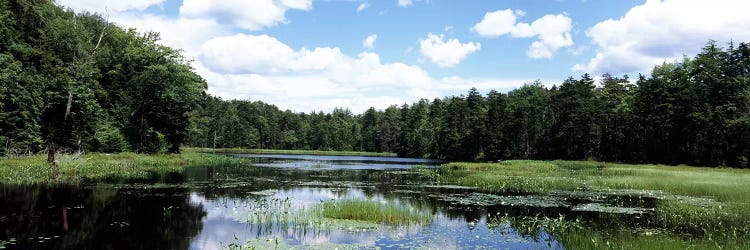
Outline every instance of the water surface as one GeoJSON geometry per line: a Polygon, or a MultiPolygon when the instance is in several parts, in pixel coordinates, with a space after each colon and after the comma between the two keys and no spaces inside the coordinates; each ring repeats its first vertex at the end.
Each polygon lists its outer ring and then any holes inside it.
{"type": "Polygon", "coordinates": [[[0,248],[24,249],[216,249],[245,244],[263,248],[373,248],[390,249],[411,248],[456,249],[462,248],[513,249],[565,248],[565,244],[541,228],[531,230],[505,222],[491,222],[493,216],[563,215],[608,220],[614,212],[622,220],[643,218],[654,205],[654,200],[627,194],[609,195],[586,193],[559,193],[542,196],[519,194],[485,194],[470,188],[445,185],[421,173],[412,166],[430,166],[438,163],[430,160],[379,157],[281,155],[243,155],[233,156],[252,158],[252,164],[239,166],[210,166],[190,168],[181,173],[171,173],[170,183],[142,183],[85,185],[77,187],[0,186],[0,248]],[[334,201],[344,199],[361,199],[393,204],[431,215],[430,223],[411,223],[392,225],[326,219],[309,214],[324,201],[334,201]],[[622,209],[603,212],[601,207],[622,209]]]}

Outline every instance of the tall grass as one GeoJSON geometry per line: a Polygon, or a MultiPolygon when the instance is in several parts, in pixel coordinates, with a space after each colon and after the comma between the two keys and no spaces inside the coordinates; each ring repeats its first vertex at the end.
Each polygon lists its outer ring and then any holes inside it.
{"type": "MultiPolygon", "coordinates": [[[[661,198],[647,225],[681,235],[688,235],[699,237],[696,244],[705,246],[706,242],[735,242],[729,245],[747,246],[750,241],[750,170],[680,166],[615,164],[589,161],[506,161],[498,163],[451,163],[443,165],[438,171],[438,181],[478,187],[487,192],[540,194],[560,190],[593,190],[602,191],[618,189],[636,190],[661,198]]],[[[637,237],[632,240],[647,240],[637,237]]]]}
{"type": "Polygon", "coordinates": [[[46,156],[41,155],[0,159],[0,183],[5,184],[79,184],[83,182],[121,182],[144,181],[157,181],[170,173],[180,173],[185,167],[211,165],[243,164],[246,160],[224,156],[199,153],[190,151],[180,154],[159,154],[153,155],[129,153],[105,154],[93,153],[76,156],[68,155],[60,155],[56,157],[59,168],[59,176],[55,179],[50,178],[50,168],[46,161],[46,156]]]}
{"type": "Polygon", "coordinates": [[[498,163],[450,163],[442,166],[440,180],[446,182],[453,182],[464,185],[479,187],[489,191],[502,192],[521,192],[534,193],[557,190],[596,189],[631,189],[664,191],[672,194],[711,198],[723,202],[750,202],[750,170],[736,169],[656,165],[637,165],[619,164],[585,161],[527,161],[506,161],[498,163]]]}
{"type": "Polygon", "coordinates": [[[585,226],[577,221],[567,219],[562,216],[555,218],[551,218],[539,216],[529,216],[521,217],[497,214],[497,216],[489,216],[488,225],[491,230],[511,230],[523,236],[545,241],[543,232],[549,235],[565,248],[572,249],[748,249],[750,242],[747,238],[737,237],[708,237],[690,238],[683,235],[670,234],[657,230],[640,228],[635,230],[624,228],[618,228],[611,230],[602,230],[585,226]]]}
{"type": "Polygon", "coordinates": [[[375,201],[360,199],[347,199],[339,201],[326,201],[321,204],[322,215],[327,218],[366,221],[377,223],[400,225],[401,224],[421,224],[431,222],[432,218],[431,214],[408,208],[410,207],[389,203],[382,203],[375,201]]]}

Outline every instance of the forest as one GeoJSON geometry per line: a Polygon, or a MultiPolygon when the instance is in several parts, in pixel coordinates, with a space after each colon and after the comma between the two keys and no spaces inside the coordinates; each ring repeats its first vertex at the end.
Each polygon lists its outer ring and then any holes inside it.
{"type": "Polygon", "coordinates": [[[132,151],[142,153],[179,152],[181,146],[228,148],[296,149],[395,152],[400,156],[469,161],[493,161],[511,159],[563,159],[743,167],[750,167],[750,46],[746,43],[721,45],[710,40],[696,56],[655,66],[649,75],[633,77],[604,74],[598,81],[588,74],[548,86],[536,81],[505,93],[494,91],[484,94],[473,88],[463,95],[391,106],[383,110],[371,108],[358,115],[345,108],[338,108],[329,113],[317,111],[304,113],[282,110],[271,104],[246,100],[226,100],[206,94],[207,84],[191,67],[179,50],[160,45],[158,33],[122,29],[93,13],[78,13],[60,8],[50,1],[2,0],[0,7],[0,155],[34,154],[51,150],[98,152],[132,151]]]}
{"type": "Polygon", "coordinates": [[[78,13],[58,7],[51,1],[17,0],[2,0],[0,4],[0,132],[0,153],[11,155],[38,153],[46,149],[69,151],[88,151],[109,152],[132,151],[149,153],[162,151],[177,152],[185,139],[190,113],[199,106],[207,87],[205,81],[191,69],[188,62],[177,50],[158,44],[158,33],[139,33],[132,29],[124,30],[93,13],[78,13]]]}
{"type": "Polygon", "coordinates": [[[411,104],[393,105],[384,110],[368,109],[362,114],[354,114],[345,108],[335,109],[332,113],[312,112],[308,114],[280,110],[275,106],[258,101],[228,100],[207,96],[191,118],[187,144],[201,147],[227,147],[395,152],[400,156],[469,161],[492,161],[510,159],[586,159],[602,161],[747,167],[750,151],[750,49],[747,43],[731,44],[725,49],[710,40],[695,58],[685,57],[680,63],[666,63],[654,67],[650,76],[641,75],[633,79],[605,74],[596,82],[588,73],[547,88],[537,81],[506,93],[491,91],[484,96],[474,88],[464,95],[431,100],[423,99],[411,104]]]}

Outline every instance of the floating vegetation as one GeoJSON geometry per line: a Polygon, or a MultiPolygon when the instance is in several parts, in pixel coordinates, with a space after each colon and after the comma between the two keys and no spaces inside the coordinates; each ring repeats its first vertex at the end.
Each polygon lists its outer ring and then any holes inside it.
{"type": "Polygon", "coordinates": [[[654,208],[644,208],[622,207],[608,206],[604,204],[600,203],[588,203],[586,204],[580,204],[575,206],[570,209],[573,211],[594,212],[616,214],[640,214],[654,211],[654,208]]]}
{"type": "Polygon", "coordinates": [[[470,186],[450,185],[422,185],[422,187],[430,189],[443,190],[475,190],[478,188],[470,186]]]}
{"type": "Polygon", "coordinates": [[[460,194],[438,195],[437,198],[456,204],[465,205],[488,206],[496,205],[511,206],[547,207],[566,207],[570,206],[563,197],[539,195],[513,196],[504,196],[481,193],[471,193],[467,195],[460,194]]]}
{"type": "Polygon", "coordinates": [[[269,189],[269,190],[256,191],[250,192],[250,194],[260,196],[270,196],[275,194],[276,192],[276,190],[269,189]]]}
{"type": "MultiPolygon", "coordinates": [[[[271,238],[260,238],[247,240],[243,243],[239,242],[239,239],[235,238],[235,242],[230,243],[225,246],[222,243],[222,249],[235,250],[245,250],[268,249],[303,249],[297,246],[290,245],[285,241],[276,237],[271,238]]],[[[313,250],[318,249],[323,250],[332,249],[345,250],[368,249],[372,248],[365,245],[359,244],[344,244],[322,243],[315,243],[304,246],[304,249],[309,249],[313,250]]]]}
{"type": "MultiPolygon", "coordinates": [[[[533,206],[556,206],[563,205],[573,212],[592,212],[604,214],[624,214],[628,215],[651,214],[635,224],[624,223],[632,227],[645,227],[667,232],[673,235],[689,237],[689,242],[707,241],[712,242],[712,247],[733,246],[747,246],[750,233],[750,184],[750,171],[737,169],[707,168],[680,166],[614,164],[608,163],[581,161],[506,161],[499,163],[450,163],[442,166],[436,181],[477,187],[484,192],[498,194],[525,194],[517,197],[482,195],[442,198],[449,201],[464,204],[488,205],[492,203],[533,206]],[[537,197],[566,197],[561,204],[559,198],[538,198],[537,197]]],[[[678,238],[674,242],[684,242],[678,238]]]]}
{"type": "Polygon", "coordinates": [[[0,240],[0,249],[6,249],[6,248],[17,244],[16,240],[15,238],[11,238],[7,240],[0,240]]]}
{"type": "MultiPolygon", "coordinates": [[[[70,190],[45,186],[23,187],[7,186],[2,200],[8,212],[0,215],[0,223],[8,226],[19,242],[0,240],[0,248],[41,249],[62,242],[90,244],[89,239],[79,240],[65,234],[58,240],[54,234],[35,227],[26,227],[28,221],[16,219],[25,216],[38,219],[43,228],[59,229],[60,207],[67,207],[68,218],[75,227],[81,218],[95,223],[74,229],[94,236],[101,230],[121,232],[143,228],[145,223],[163,224],[170,235],[178,233],[180,237],[170,237],[133,234],[160,244],[174,240],[174,248],[216,247],[222,241],[221,247],[236,249],[291,249],[435,248],[608,249],[750,249],[750,214],[748,193],[737,188],[750,188],[745,179],[731,176],[749,177],[745,172],[720,169],[690,169],[662,166],[550,161],[512,161],[497,163],[448,164],[438,168],[417,166],[410,169],[362,170],[356,168],[345,170],[258,167],[250,164],[213,161],[214,165],[186,168],[183,175],[178,174],[196,153],[188,153],[177,158],[171,155],[158,156],[164,159],[143,160],[143,166],[136,166],[130,155],[90,155],[91,159],[58,158],[78,170],[89,168],[76,163],[109,162],[137,182],[77,186],[70,190]],[[177,163],[175,175],[160,173],[156,164],[177,163]],[[200,226],[189,233],[175,230],[189,225],[200,226]],[[102,214],[95,209],[108,209],[107,220],[93,217],[102,214]],[[42,209],[27,215],[17,207],[42,209]],[[79,199],[87,193],[95,194],[93,198],[79,199]],[[720,188],[733,190],[734,198],[720,188]],[[22,233],[26,229],[40,231],[22,233]]],[[[80,183],[91,181],[121,182],[114,178],[110,180],[82,178],[80,183]]]]}

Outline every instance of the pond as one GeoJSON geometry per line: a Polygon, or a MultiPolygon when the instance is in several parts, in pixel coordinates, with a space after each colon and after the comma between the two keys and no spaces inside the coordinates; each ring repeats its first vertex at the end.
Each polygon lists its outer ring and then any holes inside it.
{"type": "Polygon", "coordinates": [[[267,155],[232,155],[252,159],[252,164],[236,166],[210,166],[189,168],[180,173],[172,173],[156,183],[93,184],[89,185],[49,187],[35,186],[0,186],[0,249],[215,249],[244,247],[262,249],[312,248],[317,249],[403,248],[452,249],[467,248],[508,249],[570,248],[569,242],[547,229],[565,226],[566,218],[584,218],[604,224],[613,219],[633,223],[647,219],[657,202],[655,198],[626,192],[606,194],[588,191],[554,192],[546,195],[482,193],[472,188],[437,183],[431,175],[440,173],[433,167],[440,162],[420,159],[332,156],[267,155]],[[392,221],[373,219],[344,219],[347,213],[373,213],[392,221]],[[519,218],[555,218],[529,223],[519,218]],[[347,202],[359,205],[347,212],[347,202]]]}

